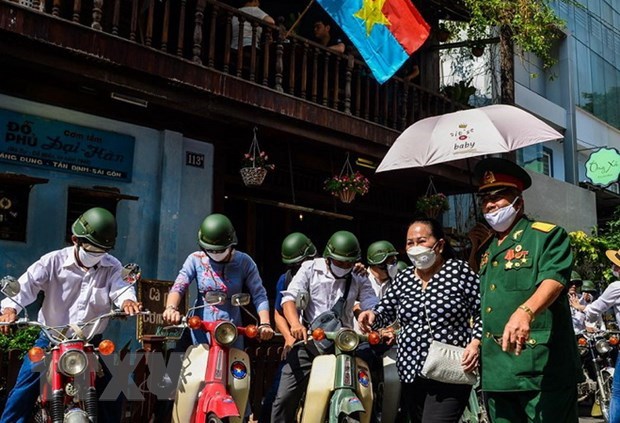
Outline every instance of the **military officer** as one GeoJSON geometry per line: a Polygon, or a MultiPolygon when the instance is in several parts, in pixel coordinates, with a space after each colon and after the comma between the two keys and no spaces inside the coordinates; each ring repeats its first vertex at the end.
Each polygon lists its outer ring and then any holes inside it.
{"type": "Polygon", "coordinates": [[[531,186],[531,179],[525,170],[509,160],[497,158],[483,159],[476,167],[475,174],[480,181],[479,192],[484,218],[494,231],[493,237],[486,243],[480,262],[483,331],[482,350],[482,387],[488,394],[490,419],[496,423],[541,422],[578,422],[576,387],[579,376],[579,364],[566,289],[571,276],[572,258],[568,237],[565,230],[553,224],[533,221],[524,214],[523,190],[531,186]]]}

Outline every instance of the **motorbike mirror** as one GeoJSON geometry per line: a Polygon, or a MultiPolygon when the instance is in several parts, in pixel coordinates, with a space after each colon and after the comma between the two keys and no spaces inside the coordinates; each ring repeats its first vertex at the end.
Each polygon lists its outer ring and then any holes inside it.
{"type": "Polygon", "coordinates": [[[239,307],[248,305],[250,302],[250,294],[246,293],[237,293],[239,294],[234,294],[231,298],[231,303],[233,306],[237,306],[239,307]]]}
{"type": "Polygon", "coordinates": [[[226,294],[224,292],[216,291],[208,291],[205,295],[205,302],[209,305],[221,305],[225,303],[227,298],[226,294]]]}
{"type": "Polygon", "coordinates": [[[308,292],[306,291],[300,291],[297,296],[295,301],[297,309],[301,310],[305,310],[307,307],[309,303],[310,296],[308,292]]]}
{"type": "Polygon", "coordinates": [[[4,276],[0,281],[0,292],[1,292],[8,297],[15,297],[20,291],[20,285],[16,278],[12,276],[4,276]]]}
{"type": "Polygon", "coordinates": [[[121,276],[123,281],[129,284],[132,284],[140,280],[141,276],[141,269],[139,265],[135,263],[129,263],[123,266],[121,276]]]}

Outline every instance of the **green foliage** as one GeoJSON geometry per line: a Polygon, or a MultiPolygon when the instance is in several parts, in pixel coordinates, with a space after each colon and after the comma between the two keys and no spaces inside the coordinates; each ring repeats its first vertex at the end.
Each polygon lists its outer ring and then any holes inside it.
{"type": "Polygon", "coordinates": [[[613,217],[599,233],[595,230],[593,235],[587,235],[582,231],[578,231],[569,233],[570,241],[574,257],[574,269],[585,279],[602,282],[603,288],[614,279],[611,270],[611,264],[605,253],[608,249],[616,250],[620,249],[620,208],[616,208],[613,217]]]}
{"type": "Polygon", "coordinates": [[[452,100],[456,102],[464,105],[468,105],[470,97],[476,93],[476,88],[471,85],[471,79],[466,81],[460,81],[454,84],[448,85],[442,88],[441,92],[445,95],[452,100]]]}
{"type": "Polygon", "coordinates": [[[20,357],[23,357],[28,350],[32,347],[40,332],[40,329],[36,327],[26,327],[18,330],[12,334],[6,335],[0,333],[0,351],[17,350],[21,351],[20,357]]]}
{"type": "MultiPolygon", "coordinates": [[[[468,38],[472,40],[483,38],[489,28],[499,28],[508,29],[512,36],[512,41],[524,51],[536,54],[543,62],[544,68],[548,69],[555,64],[555,60],[551,55],[551,49],[553,42],[562,36],[561,29],[565,28],[565,23],[557,17],[554,11],[550,6],[551,0],[518,0],[514,1],[498,0],[464,0],[465,5],[471,10],[471,19],[468,29],[468,38]]],[[[575,0],[559,0],[564,3],[581,7],[575,0]]]]}

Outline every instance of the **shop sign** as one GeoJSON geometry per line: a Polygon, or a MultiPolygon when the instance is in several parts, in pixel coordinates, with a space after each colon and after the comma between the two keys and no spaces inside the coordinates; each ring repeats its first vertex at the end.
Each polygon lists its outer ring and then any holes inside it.
{"type": "Polygon", "coordinates": [[[614,148],[601,148],[598,151],[591,153],[585,164],[586,170],[586,177],[590,179],[594,185],[607,186],[617,181],[620,174],[620,153],[614,148]]]}
{"type": "Polygon", "coordinates": [[[0,109],[0,161],[27,166],[47,168],[59,171],[82,174],[109,179],[131,181],[135,138],[131,136],[67,123],[12,111],[0,109]]]}

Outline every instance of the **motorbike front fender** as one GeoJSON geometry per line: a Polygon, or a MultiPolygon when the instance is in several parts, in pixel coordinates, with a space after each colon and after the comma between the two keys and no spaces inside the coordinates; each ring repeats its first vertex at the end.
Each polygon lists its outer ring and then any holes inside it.
{"type": "Polygon", "coordinates": [[[197,344],[189,347],[184,356],[179,379],[173,408],[172,419],[173,423],[186,423],[192,421],[192,416],[196,406],[198,395],[204,386],[204,380],[206,372],[209,350],[209,344],[197,344]]]}
{"type": "Polygon", "coordinates": [[[608,373],[613,379],[614,375],[615,369],[614,367],[606,367],[602,369],[602,371],[608,373]]]}
{"type": "Polygon", "coordinates": [[[206,417],[211,413],[215,414],[219,419],[227,418],[240,417],[239,411],[232,396],[227,394],[224,390],[222,386],[218,386],[214,385],[208,385],[203,391],[198,405],[202,413],[201,418],[197,418],[197,421],[204,422],[206,417]]]}
{"type": "Polygon", "coordinates": [[[312,367],[307,387],[302,416],[301,423],[315,423],[324,421],[328,410],[329,399],[334,388],[336,365],[336,359],[335,355],[320,355],[313,360],[312,367]]]}
{"type": "Polygon", "coordinates": [[[341,414],[350,415],[357,412],[365,414],[367,413],[362,403],[356,394],[351,389],[340,389],[335,391],[331,399],[329,419],[329,423],[337,423],[338,419],[341,414]]]}

